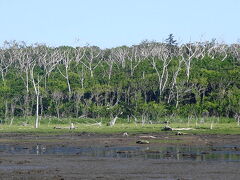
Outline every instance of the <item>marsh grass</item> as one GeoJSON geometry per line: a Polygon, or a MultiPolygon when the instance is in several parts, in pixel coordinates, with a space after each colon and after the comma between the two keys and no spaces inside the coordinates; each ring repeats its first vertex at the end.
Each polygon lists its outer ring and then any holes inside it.
{"type": "MultiPolygon", "coordinates": [[[[4,124],[0,124],[0,133],[27,133],[40,134],[38,135],[45,134],[57,134],[80,133],[84,132],[91,133],[100,133],[107,134],[122,133],[126,132],[134,134],[143,133],[164,133],[175,134],[177,131],[169,131],[165,132],[160,130],[166,125],[162,124],[151,124],[131,123],[127,123],[122,120],[118,121],[116,125],[112,127],[108,126],[103,122],[101,126],[93,125],[93,124],[100,121],[91,119],[88,122],[87,119],[82,120],[70,119],[61,119],[59,124],[58,120],[53,119],[49,124],[48,119],[43,119],[38,129],[34,128],[34,120],[29,120],[27,125],[23,126],[19,121],[15,121],[14,125],[4,124]],[[69,130],[70,122],[74,122],[76,129],[69,130]],[[59,127],[64,129],[54,129],[54,127],[59,127]]],[[[169,125],[173,128],[193,128],[193,130],[181,131],[189,134],[240,134],[240,128],[237,124],[237,122],[229,122],[229,120],[225,120],[229,123],[223,122],[216,122],[210,121],[202,123],[195,124],[194,120],[191,122],[174,122],[169,125]]]]}

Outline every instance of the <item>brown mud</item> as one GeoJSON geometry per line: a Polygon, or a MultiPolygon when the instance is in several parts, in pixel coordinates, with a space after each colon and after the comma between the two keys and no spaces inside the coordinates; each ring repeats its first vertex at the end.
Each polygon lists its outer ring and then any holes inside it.
{"type": "MultiPolygon", "coordinates": [[[[83,156],[76,153],[74,154],[46,154],[42,153],[38,154],[34,153],[25,154],[12,151],[11,147],[17,147],[20,146],[30,150],[34,146],[48,147],[48,148],[57,146],[66,147],[133,147],[146,148],[145,153],[151,152],[151,149],[180,146],[181,147],[196,147],[194,146],[206,147],[215,152],[215,147],[222,146],[230,146],[234,151],[239,152],[240,143],[239,139],[240,135],[185,135],[177,136],[173,134],[162,133],[160,134],[131,134],[127,137],[120,134],[105,134],[83,133],[60,135],[49,135],[49,136],[29,134],[2,133],[0,134],[0,179],[54,179],[58,180],[63,179],[114,179],[118,180],[122,179],[168,179],[172,180],[199,179],[240,179],[240,161],[227,161],[217,160],[201,161],[192,160],[192,158],[186,159],[165,158],[155,159],[139,157],[123,158],[119,157],[83,156]],[[139,140],[147,140],[150,144],[135,144],[139,140]],[[1,147],[6,145],[10,147],[7,152],[1,147]],[[147,137],[148,136],[154,136],[155,138],[147,137]]],[[[117,153],[128,153],[125,150],[117,153]]],[[[170,151],[169,157],[173,156],[170,151]]],[[[192,156],[192,154],[187,154],[187,156],[192,156]]]]}

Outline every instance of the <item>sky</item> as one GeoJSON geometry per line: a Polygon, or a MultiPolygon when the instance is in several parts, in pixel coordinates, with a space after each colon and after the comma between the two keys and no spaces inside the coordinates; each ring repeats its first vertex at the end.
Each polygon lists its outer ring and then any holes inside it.
{"type": "Polygon", "coordinates": [[[6,40],[10,41],[14,40],[19,41],[24,41],[28,44],[41,43],[51,46],[55,46],[68,45],[72,46],[95,45],[104,48],[109,48],[124,45],[129,45],[137,44],[146,39],[151,40],[164,41],[171,32],[180,43],[211,40],[213,37],[222,42],[231,43],[239,42],[240,36],[240,0],[0,0],[0,45],[6,40]]]}

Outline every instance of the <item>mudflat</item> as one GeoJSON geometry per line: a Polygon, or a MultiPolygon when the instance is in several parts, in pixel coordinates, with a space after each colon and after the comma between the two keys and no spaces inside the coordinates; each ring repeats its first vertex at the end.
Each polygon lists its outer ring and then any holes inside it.
{"type": "Polygon", "coordinates": [[[69,133],[62,135],[39,135],[23,133],[2,133],[0,136],[0,179],[93,179],[171,179],[175,180],[194,179],[231,179],[235,180],[240,178],[240,148],[239,135],[183,135],[177,136],[169,133],[133,134],[126,135],[120,134],[69,133]],[[149,143],[137,144],[139,140],[149,141],[149,143]],[[231,153],[228,155],[223,153],[231,153]]]}

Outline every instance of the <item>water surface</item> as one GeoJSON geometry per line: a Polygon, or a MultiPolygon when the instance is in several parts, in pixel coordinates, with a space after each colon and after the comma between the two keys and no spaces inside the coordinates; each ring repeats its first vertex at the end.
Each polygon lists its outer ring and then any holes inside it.
{"type": "Polygon", "coordinates": [[[85,157],[98,157],[121,158],[134,158],[157,159],[166,159],[181,160],[204,161],[235,161],[240,162],[240,146],[217,146],[209,147],[187,146],[183,146],[161,147],[132,146],[124,147],[87,147],[75,146],[53,145],[48,146],[39,144],[40,145],[26,146],[12,145],[6,144],[2,144],[0,147],[0,155],[10,154],[15,155],[34,155],[32,154],[41,155],[75,155],[85,157]]]}

